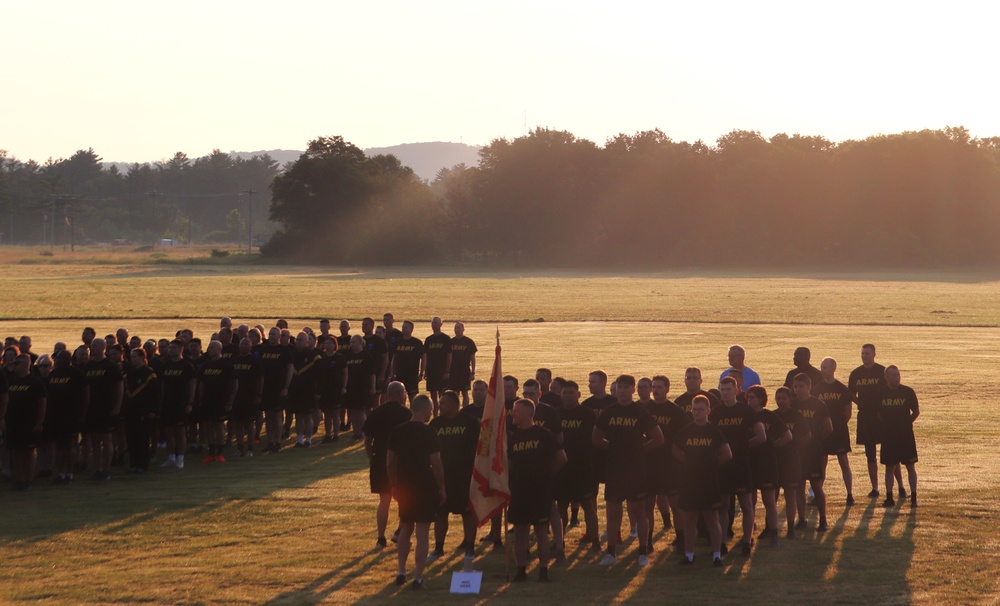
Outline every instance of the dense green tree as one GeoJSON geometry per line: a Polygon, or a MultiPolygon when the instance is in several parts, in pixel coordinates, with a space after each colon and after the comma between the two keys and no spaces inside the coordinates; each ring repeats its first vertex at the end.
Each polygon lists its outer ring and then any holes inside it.
{"type": "Polygon", "coordinates": [[[478,239],[486,252],[510,259],[578,262],[583,258],[594,258],[605,233],[607,215],[600,214],[598,188],[601,173],[600,152],[595,144],[566,132],[539,128],[514,140],[499,139],[482,149],[476,189],[479,219],[478,239]]]}
{"type": "Polygon", "coordinates": [[[365,156],[364,152],[339,136],[319,138],[310,142],[305,153],[273,181],[270,218],[283,226],[261,251],[266,255],[325,263],[364,261],[387,263],[411,263],[430,260],[436,257],[435,238],[444,237],[443,213],[439,201],[413,171],[392,155],[365,156]]]}

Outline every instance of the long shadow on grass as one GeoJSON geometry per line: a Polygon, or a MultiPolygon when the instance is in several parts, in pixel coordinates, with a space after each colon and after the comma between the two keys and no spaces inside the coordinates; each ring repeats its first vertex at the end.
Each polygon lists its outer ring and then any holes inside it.
{"type": "Polygon", "coordinates": [[[18,542],[42,542],[61,534],[85,527],[104,527],[103,533],[119,533],[162,516],[203,515],[235,502],[286,500],[292,507],[302,495],[284,495],[288,491],[297,491],[319,482],[367,469],[367,459],[361,446],[339,443],[333,446],[315,446],[310,449],[287,449],[273,455],[261,455],[252,459],[233,459],[224,463],[202,463],[193,456],[188,458],[185,470],[161,469],[155,466],[164,458],[159,456],[148,474],[131,475],[113,467],[111,481],[102,483],[82,479],[70,486],[52,486],[39,482],[27,493],[0,491],[0,546],[18,542]]]}
{"type": "MultiPolygon", "coordinates": [[[[429,564],[425,572],[425,585],[422,591],[414,592],[411,588],[413,559],[412,551],[407,565],[410,570],[406,584],[401,587],[395,585],[392,575],[387,573],[385,585],[378,593],[364,595],[353,602],[358,604],[374,602],[400,601],[400,603],[435,603],[441,600],[463,604],[482,604],[495,600],[509,601],[513,600],[543,603],[559,602],[560,588],[575,592],[573,578],[589,569],[598,570],[596,563],[601,554],[576,545],[575,541],[567,541],[568,561],[565,565],[550,564],[551,583],[537,583],[537,546],[532,544],[528,572],[530,580],[523,584],[510,582],[516,570],[511,550],[513,537],[511,533],[504,549],[496,551],[484,545],[478,547],[473,569],[483,573],[481,591],[478,595],[450,595],[451,574],[463,569],[463,552],[446,545],[446,555],[429,564]]],[[[604,590],[586,600],[592,603],[609,603],[622,588],[616,584],[609,584],[604,590]]],[[[395,551],[392,555],[392,570],[395,571],[395,551]]],[[[449,539],[456,543],[455,535],[449,532],[449,539]]]]}
{"type": "Polygon", "coordinates": [[[873,500],[866,508],[853,533],[843,538],[840,545],[842,555],[832,580],[833,585],[845,585],[849,583],[863,587],[864,592],[846,596],[844,601],[859,603],[906,604],[912,602],[912,592],[907,578],[912,562],[914,551],[913,535],[917,524],[916,510],[907,507],[881,508],[873,500]],[[866,579],[865,584],[858,583],[858,579],[866,579]]]}
{"type": "MultiPolygon", "coordinates": [[[[354,578],[364,576],[370,569],[376,565],[381,557],[388,554],[388,550],[380,554],[369,552],[341,565],[337,568],[318,577],[303,587],[287,591],[265,602],[265,606],[276,606],[286,604],[316,604],[323,601],[336,592],[344,589],[354,578]]],[[[364,599],[371,599],[370,596],[364,599]]]]}

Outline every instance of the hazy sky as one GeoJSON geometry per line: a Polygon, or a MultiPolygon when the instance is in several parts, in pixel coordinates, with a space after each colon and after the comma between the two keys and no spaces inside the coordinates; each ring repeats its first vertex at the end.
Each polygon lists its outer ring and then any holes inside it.
{"type": "Polygon", "coordinates": [[[986,2],[660,2],[444,2],[245,1],[8,2],[0,15],[0,40],[6,57],[0,70],[0,148],[23,160],[66,157],[90,146],[107,161],[154,161],[182,150],[192,157],[220,150],[301,149],[318,135],[341,135],[362,148],[432,140],[484,144],[497,137],[515,137],[536,126],[566,130],[600,144],[617,133],[659,128],[676,140],[712,142],[733,129],[825,135],[836,141],[884,133],[964,125],[976,136],[1000,136],[1000,89],[996,27],[1000,5],[986,2]]]}

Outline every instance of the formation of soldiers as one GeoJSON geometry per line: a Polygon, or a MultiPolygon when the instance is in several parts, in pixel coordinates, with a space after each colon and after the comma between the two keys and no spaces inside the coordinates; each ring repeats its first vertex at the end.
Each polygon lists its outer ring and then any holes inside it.
{"type": "MultiPolygon", "coordinates": [[[[663,375],[637,379],[625,373],[610,383],[605,372],[596,369],[588,375],[589,397],[582,401],[579,385],[542,368],[521,387],[516,377],[504,376],[503,385],[507,418],[510,500],[506,519],[514,528],[515,582],[526,581],[529,537],[533,529],[538,543],[538,579],[547,582],[549,560],[566,561],[566,533],[579,525],[578,508],[584,511],[583,533],[577,541],[603,553],[598,564],[609,567],[618,561],[624,514],[627,510],[639,567],[649,566],[658,511],[663,530],[673,529],[671,548],[684,566],[694,565],[697,537],[708,538],[713,566],[722,566],[730,538],[740,535],[733,549],[749,557],[758,543],[778,544],[782,528],[777,501],[783,494],[785,509],[784,536],[791,540],[810,529],[806,513],[808,486],[819,518],[811,531],[821,534],[828,529],[825,484],[829,456],[837,457],[847,494],[845,506],[854,505],[848,422],[857,406],[857,444],[864,445],[871,483],[870,499],[879,499],[878,463],[885,467],[885,507],[895,507],[895,483],[901,498],[907,497],[899,472],[907,468],[911,507],[917,507],[916,446],[912,427],[920,411],[914,391],[900,383],[900,369],[875,363],[875,346],[862,346],[862,364],[852,371],[846,385],[836,378],[836,361],[828,357],[815,369],[806,347],[795,350],[794,367],[770,398],[757,373],[745,365],[745,351],[738,345],[729,350],[730,367],[721,373],[717,388],[704,389],[701,369],[686,368],[683,393],[669,400],[670,380],[663,375]],[[605,532],[600,533],[596,506],[602,485],[606,514],[605,532]],[[742,527],[732,531],[738,502],[742,527]],[[763,504],[763,524],[757,518],[757,503],[763,504]]],[[[379,495],[376,550],[385,548],[391,498],[398,500],[400,521],[397,584],[405,584],[411,533],[417,538],[413,588],[422,588],[425,563],[443,555],[449,515],[461,515],[465,556],[474,557],[477,532],[467,498],[488,385],[482,381],[472,383],[472,404],[461,409],[458,391],[443,392],[437,417],[429,397],[417,396],[406,409],[408,387],[390,383],[386,403],[371,412],[363,429],[370,458],[371,491],[379,495]],[[433,551],[428,537],[431,523],[435,525],[433,551]]],[[[501,521],[495,518],[489,534],[479,541],[503,547],[501,521]]]]}
{"type": "MultiPolygon", "coordinates": [[[[328,320],[293,334],[282,319],[269,329],[222,320],[206,346],[189,329],[178,330],[173,339],[142,340],[121,329],[102,338],[86,327],[76,348],[57,342],[51,354],[35,355],[29,337],[7,338],[0,363],[0,416],[2,471],[14,490],[28,490],[37,477],[68,485],[92,465],[94,481],[107,481],[116,463],[138,474],[148,470],[158,449],[166,451],[161,467],[184,469],[186,456],[195,451],[204,463],[222,463],[227,456],[252,457],[258,444],[268,453],[278,453],[295,428],[294,447],[309,448],[316,437],[329,444],[349,428],[352,441],[363,441],[370,463],[370,492],[379,495],[376,550],[386,548],[391,500],[399,502],[398,583],[404,584],[411,535],[417,537],[414,587],[420,588],[427,559],[443,555],[450,514],[462,516],[463,548],[469,557],[475,554],[477,526],[469,507],[469,487],[488,385],[475,379],[477,347],[457,322],[452,337],[443,332],[441,318],[433,318],[431,336],[419,340],[408,320],[397,329],[390,313],[378,327],[372,317],[362,320],[362,334],[353,334],[346,319],[333,334],[328,320]],[[433,551],[428,537],[431,523],[435,525],[433,551]]],[[[846,385],[836,378],[837,362],[829,357],[813,368],[808,349],[798,347],[784,384],[769,394],[739,345],[729,348],[729,366],[711,389],[704,389],[701,369],[691,366],[684,373],[684,392],[669,400],[671,382],[665,375],[637,378],[626,374],[610,382],[602,370],[589,373],[584,401],[578,384],[542,368],[521,386],[515,376],[504,376],[510,494],[508,520],[514,527],[516,581],[525,581],[530,530],[538,540],[539,579],[547,581],[550,556],[558,563],[566,560],[565,537],[583,511],[582,543],[603,551],[600,565],[616,564],[626,510],[640,566],[650,565],[657,511],[664,529],[674,529],[672,545],[683,565],[693,565],[697,537],[709,538],[713,565],[723,565],[738,505],[742,520],[735,549],[748,556],[760,541],[777,542],[781,531],[777,500],[784,495],[786,538],[807,530],[807,485],[818,515],[814,532],[827,531],[826,469],[829,456],[837,457],[850,506],[854,504],[848,422],[857,406],[857,444],[864,446],[871,487],[868,498],[879,498],[878,467],[884,465],[884,507],[896,507],[895,495],[906,498],[900,471],[907,470],[911,506],[917,506],[917,451],[912,427],[920,411],[914,390],[902,384],[899,368],[875,363],[875,345],[865,344],[846,385]],[[606,508],[605,532],[599,532],[596,502],[602,487],[606,508]],[[755,538],[757,502],[764,507],[763,531],[755,538]]],[[[481,542],[503,545],[500,519],[481,542]]]]}
{"type": "Polygon", "coordinates": [[[189,329],[178,330],[173,339],[143,340],[123,328],[100,339],[92,328],[84,328],[79,346],[55,343],[52,353],[35,354],[30,336],[6,338],[0,365],[0,426],[2,473],[15,490],[28,490],[39,477],[61,485],[75,482],[83,472],[96,481],[110,480],[112,466],[126,466],[130,473],[148,472],[158,449],[167,453],[160,467],[183,469],[188,456],[199,456],[206,463],[225,463],[227,450],[231,456],[253,457],[256,444],[269,453],[278,452],[295,429],[294,447],[307,448],[322,434],[322,442],[336,442],[342,430],[352,429],[352,441],[360,441],[367,411],[381,403],[387,377],[392,376],[415,388],[417,381],[438,377],[442,381],[474,372],[474,344],[463,336],[464,326],[457,322],[454,338],[441,333],[441,319],[434,319],[434,334],[424,342],[412,336],[412,322],[395,329],[390,313],[377,328],[372,318],[362,320],[362,334],[352,334],[349,321],[341,321],[338,334],[330,333],[330,321],[321,319],[318,333],[308,328],[293,334],[281,319],[273,327],[238,325],[226,317],[206,344],[189,329]],[[389,356],[393,344],[400,344],[399,355],[389,356]],[[453,359],[459,369],[450,373],[453,359]]]}

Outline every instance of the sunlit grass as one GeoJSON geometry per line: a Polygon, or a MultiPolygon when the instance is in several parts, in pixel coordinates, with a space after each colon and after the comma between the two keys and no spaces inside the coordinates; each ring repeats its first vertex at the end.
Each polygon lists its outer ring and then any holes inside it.
{"type": "Polygon", "coordinates": [[[7,299],[0,311],[0,319],[86,318],[91,319],[217,318],[223,315],[253,319],[284,317],[314,321],[320,317],[356,319],[390,310],[398,317],[427,322],[433,316],[482,322],[565,321],[647,321],[745,324],[968,326],[1000,327],[1000,281],[988,275],[951,277],[902,274],[895,279],[874,281],[855,275],[783,277],[740,277],[705,274],[602,276],[552,272],[517,273],[509,271],[473,273],[455,270],[379,270],[341,268],[319,271],[314,268],[262,266],[237,263],[218,265],[154,265],[128,263],[103,265],[3,265],[2,287],[25,295],[7,299]]]}

